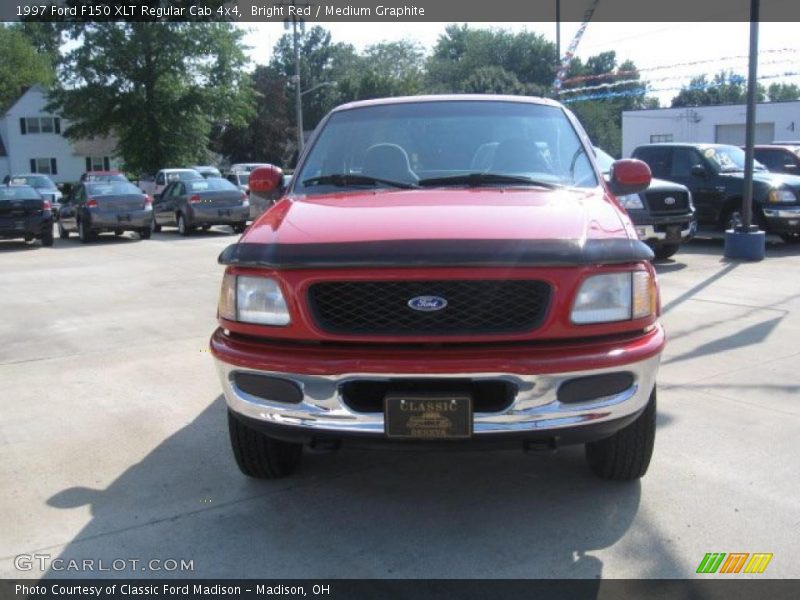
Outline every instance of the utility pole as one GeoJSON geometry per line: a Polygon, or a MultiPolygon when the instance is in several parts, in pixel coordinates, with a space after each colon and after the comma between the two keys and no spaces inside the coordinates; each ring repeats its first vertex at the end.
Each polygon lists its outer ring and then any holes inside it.
{"type": "Polygon", "coordinates": [[[300,68],[300,54],[298,42],[298,20],[296,16],[292,16],[293,40],[293,44],[295,67],[294,84],[295,82],[295,103],[297,130],[297,136],[298,156],[302,152],[304,144],[302,106],[300,68]]]}
{"type": "Polygon", "coordinates": [[[560,15],[560,0],[556,0],[556,72],[560,65],[561,58],[561,54],[560,25],[561,20],[560,15]]]}

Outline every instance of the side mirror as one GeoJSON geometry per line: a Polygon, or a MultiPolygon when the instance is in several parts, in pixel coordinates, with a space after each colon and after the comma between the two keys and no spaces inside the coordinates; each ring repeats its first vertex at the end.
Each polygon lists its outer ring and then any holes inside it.
{"type": "Polygon", "coordinates": [[[692,167],[690,171],[691,175],[695,177],[702,178],[707,178],[707,170],[703,165],[697,164],[692,167]]]}
{"type": "Polygon", "coordinates": [[[282,187],[284,175],[281,169],[273,165],[255,168],[249,175],[249,186],[250,190],[259,193],[267,193],[282,187]]]}
{"type": "Polygon", "coordinates": [[[614,162],[611,166],[609,177],[609,186],[613,194],[617,196],[639,193],[647,189],[651,183],[652,175],[649,167],[645,162],[635,159],[623,159],[614,162]]]}

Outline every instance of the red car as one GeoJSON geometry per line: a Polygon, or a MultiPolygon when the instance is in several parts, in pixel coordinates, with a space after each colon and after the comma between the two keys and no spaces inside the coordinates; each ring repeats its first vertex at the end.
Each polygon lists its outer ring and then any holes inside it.
{"type": "MultiPolygon", "coordinates": [[[[284,197],[219,256],[225,268],[218,311],[219,326],[210,341],[227,401],[231,444],[240,470],[260,479],[287,476],[297,468],[304,446],[329,452],[343,445],[444,450],[459,447],[547,450],[566,444],[585,444],[589,467],[603,479],[638,479],[647,471],[655,438],[656,375],[666,336],[658,320],[660,308],[651,250],[638,240],[633,225],[614,195],[644,191],[650,182],[650,168],[636,159],[615,162],[607,184],[596,166],[590,141],[573,115],[557,102],[536,98],[468,95],[398,98],[358,102],[338,107],[323,120],[304,152],[284,197]]],[[[253,171],[250,188],[264,192],[283,186],[283,174],[272,166],[253,171]]]]}

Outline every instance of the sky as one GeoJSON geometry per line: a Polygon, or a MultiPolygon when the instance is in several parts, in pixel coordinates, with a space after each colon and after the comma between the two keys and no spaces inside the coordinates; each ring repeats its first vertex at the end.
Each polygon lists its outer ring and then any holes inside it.
{"type": "MultiPolygon", "coordinates": [[[[707,73],[710,77],[724,67],[746,76],[749,45],[749,23],[628,23],[590,22],[578,47],[577,56],[583,59],[604,51],[615,50],[619,61],[631,59],[642,72],[642,77],[651,81],[651,88],[669,88],[656,93],[664,106],[692,76],[707,73]]],[[[761,23],[759,31],[759,76],[761,83],[786,82],[800,84],[800,40],[797,23],[761,23]]],[[[406,22],[354,23],[321,23],[332,32],[333,42],[349,42],[359,50],[377,42],[409,39],[417,41],[429,53],[447,23],[410,23],[406,22]]],[[[264,64],[269,61],[273,47],[284,32],[283,23],[249,23],[241,26],[250,32],[245,38],[253,63],[264,64]]],[[[556,24],[551,23],[469,23],[471,27],[534,31],[555,42],[556,24]]],[[[564,53],[581,23],[561,23],[561,48],[564,53]]]]}

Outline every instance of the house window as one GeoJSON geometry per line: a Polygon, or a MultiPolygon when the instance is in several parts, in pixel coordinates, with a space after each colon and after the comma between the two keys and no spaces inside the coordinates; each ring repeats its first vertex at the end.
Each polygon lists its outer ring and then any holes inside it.
{"type": "Polygon", "coordinates": [[[31,172],[52,175],[57,174],[57,162],[55,158],[32,158],[30,161],[31,172]]]}
{"type": "Polygon", "coordinates": [[[97,171],[110,170],[110,157],[106,156],[93,156],[91,157],[86,157],[86,171],[97,171]]]}
{"type": "Polygon", "coordinates": [[[60,134],[60,119],[57,117],[29,117],[20,119],[20,125],[21,133],[24,134],[52,133],[60,134]]]}
{"type": "Polygon", "coordinates": [[[650,136],[650,143],[669,143],[673,142],[673,134],[655,134],[650,136]]]}

